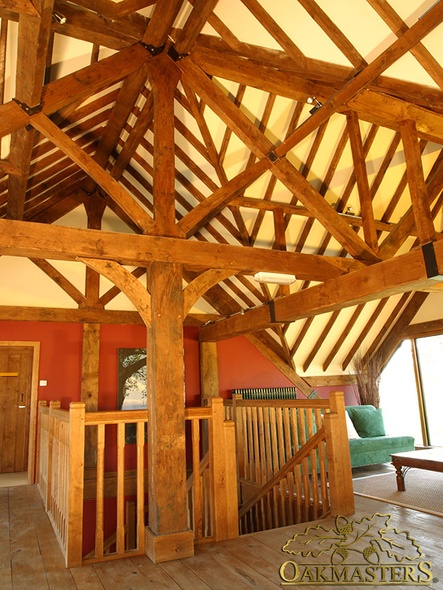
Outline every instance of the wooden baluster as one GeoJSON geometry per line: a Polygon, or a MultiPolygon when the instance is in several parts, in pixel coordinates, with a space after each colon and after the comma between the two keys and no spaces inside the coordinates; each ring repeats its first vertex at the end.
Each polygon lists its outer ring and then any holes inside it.
{"type": "Polygon", "coordinates": [[[117,440],[118,444],[117,453],[117,522],[116,545],[116,552],[120,555],[124,553],[125,549],[125,516],[124,493],[124,459],[125,437],[125,423],[119,423],[117,427],[117,440]]]}
{"type": "Polygon", "coordinates": [[[68,491],[69,497],[68,504],[67,527],[68,533],[66,545],[66,567],[76,567],[81,565],[82,561],[83,517],[84,479],[84,451],[85,429],[85,404],[81,402],[71,402],[69,416],[69,484],[68,491]]]}
{"type": "Polygon", "coordinates": [[[138,422],[137,425],[137,550],[145,552],[145,546],[144,514],[145,502],[144,497],[145,491],[145,486],[144,482],[145,476],[144,472],[145,466],[145,431],[146,429],[145,422],[138,422]]]}
{"type": "Polygon", "coordinates": [[[192,448],[193,481],[193,517],[194,539],[198,542],[202,537],[202,497],[201,488],[200,465],[200,427],[199,420],[191,420],[192,448]]]}
{"type": "Polygon", "coordinates": [[[45,508],[48,513],[50,508],[51,498],[52,474],[53,451],[54,435],[55,422],[52,413],[54,409],[60,408],[62,402],[58,401],[50,401],[49,408],[49,416],[48,439],[48,455],[47,478],[47,486],[45,504],[45,508]]]}
{"type": "MultiPolygon", "coordinates": [[[[95,554],[97,558],[102,558],[104,553],[104,473],[105,467],[104,463],[105,443],[105,424],[102,423],[97,425],[97,436],[89,438],[87,440],[96,439],[97,456],[96,459],[96,521],[95,544],[95,554]]],[[[94,426],[89,426],[88,429],[95,428],[94,426]]]]}

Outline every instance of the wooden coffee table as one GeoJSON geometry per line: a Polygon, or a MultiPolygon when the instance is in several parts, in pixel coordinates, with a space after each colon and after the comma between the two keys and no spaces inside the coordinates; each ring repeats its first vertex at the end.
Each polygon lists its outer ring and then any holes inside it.
{"type": "Polygon", "coordinates": [[[405,491],[405,475],[410,468],[417,468],[439,472],[443,472],[443,449],[439,448],[434,448],[428,449],[391,454],[392,463],[396,470],[396,478],[398,491],[405,491]]]}

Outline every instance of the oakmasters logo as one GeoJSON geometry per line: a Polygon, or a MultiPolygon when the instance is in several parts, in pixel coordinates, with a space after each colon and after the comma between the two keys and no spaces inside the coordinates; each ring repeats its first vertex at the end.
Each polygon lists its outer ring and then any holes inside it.
{"type": "Polygon", "coordinates": [[[431,569],[432,563],[423,556],[421,549],[407,531],[399,531],[391,525],[391,515],[377,513],[369,517],[365,516],[360,520],[349,521],[343,515],[335,518],[335,528],[329,530],[320,525],[306,528],[304,532],[297,534],[283,546],[283,551],[295,557],[283,563],[280,568],[281,585],[287,586],[320,585],[358,586],[373,585],[400,586],[426,586],[433,582],[431,569]]]}

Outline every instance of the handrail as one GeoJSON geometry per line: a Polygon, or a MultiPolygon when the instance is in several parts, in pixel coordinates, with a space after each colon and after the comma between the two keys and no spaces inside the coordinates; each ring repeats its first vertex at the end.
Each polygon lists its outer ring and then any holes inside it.
{"type": "MultiPolygon", "coordinates": [[[[39,406],[38,439],[38,484],[47,512],[64,554],[67,567],[145,553],[145,475],[147,471],[145,463],[146,447],[145,426],[148,422],[148,410],[137,410],[85,412],[85,404],[78,402],[71,403],[69,410],[60,408],[60,402],[50,402],[49,409],[43,401],[39,406]],[[86,547],[87,555],[82,557],[83,537],[83,514],[86,504],[93,507],[93,514],[88,510],[88,524],[95,523],[94,548],[86,547]],[[115,532],[106,532],[107,509],[105,502],[112,484],[115,490],[116,505],[115,514],[116,521],[115,532]],[[95,468],[84,468],[84,440],[95,440],[96,462],[95,468]],[[127,494],[135,496],[135,527],[129,526],[124,512],[127,494]],[[126,450],[125,429],[128,424],[136,424],[136,445],[126,450]],[[135,457],[136,469],[125,469],[127,451],[135,457]],[[96,437],[85,437],[88,427],[96,430],[96,437]],[[135,529],[135,543],[125,536],[135,529]],[[115,463],[117,471],[109,472],[110,463],[115,463]],[[132,479],[131,485],[125,485],[128,473],[132,479]],[[93,481],[85,480],[85,476],[93,477],[93,481]],[[110,441],[114,446],[110,455],[110,441]],[[105,435],[109,427],[111,436],[105,435]]],[[[188,480],[189,508],[189,526],[193,529],[196,543],[213,539],[223,539],[238,536],[237,505],[232,512],[232,498],[237,488],[235,465],[235,444],[233,423],[223,421],[223,400],[215,398],[209,407],[186,408],[185,419],[191,425],[192,477],[188,480]]]]}
{"type": "Polygon", "coordinates": [[[233,419],[236,425],[237,457],[240,508],[239,515],[242,532],[249,532],[293,524],[332,514],[352,514],[354,510],[351,469],[345,419],[344,396],[343,392],[333,392],[329,399],[301,400],[242,400],[237,394],[230,400],[225,400],[226,415],[233,419]]]}
{"type": "Polygon", "coordinates": [[[295,466],[300,464],[303,459],[308,457],[311,452],[316,448],[319,442],[325,440],[325,430],[323,426],[298,452],[280,469],[275,473],[257,493],[239,510],[239,518],[241,519],[250,509],[254,505],[262,499],[275,485],[289,474],[293,470],[295,466]]]}

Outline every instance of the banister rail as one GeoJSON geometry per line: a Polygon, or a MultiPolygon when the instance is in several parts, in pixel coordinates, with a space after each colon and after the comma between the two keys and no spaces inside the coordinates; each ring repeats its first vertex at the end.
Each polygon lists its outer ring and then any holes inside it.
{"type": "Polygon", "coordinates": [[[345,419],[344,396],[342,392],[331,393],[330,399],[300,400],[243,400],[237,395],[231,400],[225,400],[225,415],[234,421],[236,430],[240,528],[242,533],[278,527],[321,518],[331,513],[348,515],[354,513],[354,502],[349,450],[345,419]]]}
{"type": "MultiPolygon", "coordinates": [[[[67,567],[145,553],[145,520],[147,489],[146,475],[147,457],[146,429],[149,413],[145,410],[85,412],[85,405],[79,402],[71,403],[69,410],[61,409],[59,402],[51,402],[49,407],[42,401],[39,406],[37,485],[64,555],[67,567]],[[95,440],[96,466],[85,470],[84,457],[85,440],[95,440]],[[136,430],[135,444],[127,444],[126,428],[134,423],[136,430]],[[86,437],[86,428],[96,429],[96,437],[86,437]]],[[[237,505],[231,501],[236,494],[235,442],[234,423],[224,420],[223,401],[215,398],[209,407],[185,409],[185,420],[188,425],[191,462],[188,481],[189,528],[194,531],[195,543],[238,537],[238,520],[237,505]]]]}

